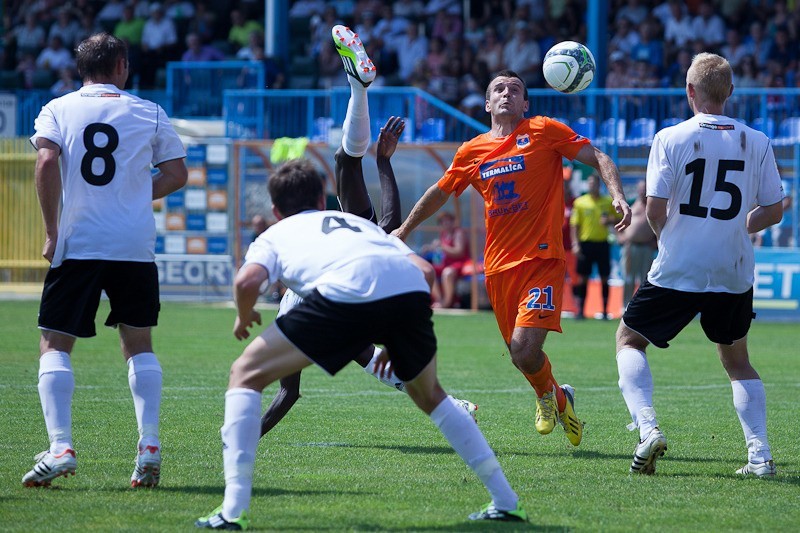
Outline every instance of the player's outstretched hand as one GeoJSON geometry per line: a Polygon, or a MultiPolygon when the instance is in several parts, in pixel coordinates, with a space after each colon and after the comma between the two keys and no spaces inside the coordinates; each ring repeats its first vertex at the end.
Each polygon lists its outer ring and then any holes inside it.
{"type": "Polygon", "coordinates": [[[394,153],[405,126],[405,122],[402,118],[391,116],[381,130],[378,138],[377,147],[377,157],[389,159],[394,153]]]}
{"type": "Polygon", "coordinates": [[[622,219],[614,226],[617,231],[622,231],[630,225],[631,221],[631,212],[630,207],[626,201],[624,199],[620,200],[614,200],[612,204],[614,208],[617,213],[622,215],[622,219]]]}
{"type": "Polygon", "coordinates": [[[258,326],[262,324],[261,314],[254,309],[251,311],[251,315],[248,320],[243,320],[237,314],[233,330],[234,337],[238,340],[248,339],[250,335],[249,329],[253,326],[254,321],[258,326]]]}

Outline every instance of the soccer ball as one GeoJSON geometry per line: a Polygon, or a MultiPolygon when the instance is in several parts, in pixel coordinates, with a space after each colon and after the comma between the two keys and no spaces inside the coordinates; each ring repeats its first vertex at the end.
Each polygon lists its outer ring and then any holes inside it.
{"type": "Polygon", "coordinates": [[[544,78],[550,86],[560,92],[568,94],[578,92],[588,87],[593,79],[596,67],[594,58],[590,50],[582,44],[572,41],[564,41],[553,46],[545,55],[543,66],[544,78]]]}

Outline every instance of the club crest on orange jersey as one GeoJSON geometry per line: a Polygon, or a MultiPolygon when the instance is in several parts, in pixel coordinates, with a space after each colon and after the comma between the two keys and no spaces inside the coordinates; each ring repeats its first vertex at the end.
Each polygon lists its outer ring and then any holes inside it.
{"type": "Polygon", "coordinates": [[[518,148],[523,148],[529,145],[530,143],[530,139],[528,134],[526,133],[527,134],[522,134],[517,136],[516,139],[516,144],[518,148]]]}

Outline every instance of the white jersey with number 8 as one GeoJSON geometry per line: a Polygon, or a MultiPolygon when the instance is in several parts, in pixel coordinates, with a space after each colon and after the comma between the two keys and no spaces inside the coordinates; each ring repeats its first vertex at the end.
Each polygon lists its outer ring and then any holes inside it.
{"type": "Polygon", "coordinates": [[[53,100],[43,107],[35,122],[35,133],[30,139],[35,148],[39,138],[48,139],[61,148],[62,211],[60,215],[58,240],[52,264],[56,268],[64,259],[93,259],[147,262],[154,261],[155,225],[152,209],[152,180],[151,167],[167,161],[185,157],[185,150],[161,106],[107,84],[93,84],[53,100]]]}
{"type": "Polygon", "coordinates": [[[754,253],[746,228],[747,215],[756,205],[769,206],[781,201],[783,196],[780,178],[769,139],[763,134],[727,117],[719,115],[699,114],[688,120],[660,131],[654,138],[647,169],[647,197],[667,198],[667,219],[660,236],[657,255],[647,279],[656,286],[691,292],[725,292],[739,294],[748,291],[754,281],[754,253]]]}

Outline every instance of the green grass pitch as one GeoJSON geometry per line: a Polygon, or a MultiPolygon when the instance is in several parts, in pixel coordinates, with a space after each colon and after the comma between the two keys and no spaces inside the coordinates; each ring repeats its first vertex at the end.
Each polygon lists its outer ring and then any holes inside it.
{"type": "MultiPolygon", "coordinates": [[[[800,523],[800,434],[797,429],[800,398],[800,330],[797,325],[754,322],[750,337],[751,358],[766,384],[770,438],[779,474],[774,480],[740,479],[733,472],[747,461],[742,432],[731,402],[731,390],[712,344],[706,341],[696,321],[665,350],[650,349],[656,408],[670,447],[653,477],[630,477],[628,470],[637,436],[624,428],[630,419],[617,387],[613,340],[617,322],[563,320],[564,335],[551,334],[546,345],[557,380],[576,386],[576,412],[586,423],[583,444],[574,449],[558,427],[548,437],[537,434],[533,426],[533,392],[510,362],[491,313],[464,316],[435,315],[441,381],[448,392],[479,404],[478,421],[530,516],[530,525],[468,523],[466,516],[489,501],[487,493],[434,427],[405,395],[386,388],[352,364],[333,379],[313,367],[304,372],[301,399],[285,420],[259,444],[251,512],[252,528],[264,531],[509,531],[532,530],[583,531],[710,531],[797,530],[800,523]]],[[[0,450],[0,528],[4,531],[191,531],[194,519],[221,504],[223,492],[220,428],[229,365],[244,347],[230,335],[235,311],[222,307],[165,303],[154,343],[164,370],[161,437],[164,457],[161,486],[154,490],[129,489],[137,435],[126,369],[120,354],[116,332],[100,326],[96,339],[79,341],[72,358],[77,382],[73,407],[75,445],[79,460],[77,476],[56,479],[51,489],[24,489],[19,481],[48,443],[36,389],[38,362],[37,302],[0,302],[0,450]]],[[[265,392],[265,407],[276,389],[274,384],[265,392]]],[[[103,304],[97,317],[100,325],[109,308],[103,304]]],[[[264,310],[265,319],[272,319],[275,311],[264,310]]]]}

